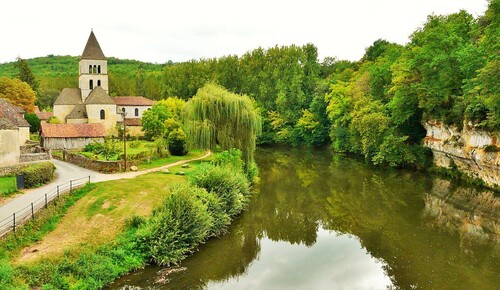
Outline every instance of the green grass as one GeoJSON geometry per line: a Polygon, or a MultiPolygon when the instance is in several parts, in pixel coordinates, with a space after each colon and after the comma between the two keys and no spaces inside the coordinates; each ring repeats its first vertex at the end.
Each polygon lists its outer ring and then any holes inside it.
{"type": "Polygon", "coordinates": [[[160,158],[156,159],[152,158],[149,163],[145,161],[137,166],[140,170],[144,169],[148,169],[152,168],[159,167],[172,163],[182,160],[184,160],[196,158],[203,156],[206,152],[201,150],[196,149],[198,150],[191,150],[187,155],[183,156],[171,156],[164,158],[160,158]]]}
{"type": "Polygon", "coordinates": [[[0,177],[0,197],[7,197],[17,192],[16,177],[14,176],[3,176],[5,177],[0,177]]]}

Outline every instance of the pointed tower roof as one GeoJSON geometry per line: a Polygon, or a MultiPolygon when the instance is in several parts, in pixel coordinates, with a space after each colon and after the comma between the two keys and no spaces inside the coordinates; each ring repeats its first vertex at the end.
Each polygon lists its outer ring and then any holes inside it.
{"type": "Polygon", "coordinates": [[[92,30],[84,50],[81,56],[81,59],[100,60],[106,60],[106,58],[103,53],[101,48],[92,30]]]}

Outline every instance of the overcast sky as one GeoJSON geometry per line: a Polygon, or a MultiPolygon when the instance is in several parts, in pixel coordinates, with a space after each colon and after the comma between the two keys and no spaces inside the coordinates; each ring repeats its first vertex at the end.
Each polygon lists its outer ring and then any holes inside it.
{"type": "Polygon", "coordinates": [[[464,9],[476,17],[483,14],[487,7],[487,0],[307,0],[300,1],[260,0],[178,0],[174,1],[148,0],[131,1],[99,0],[74,1],[64,0],[11,0],[1,4],[0,24],[2,36],[0,42],[0,63],[14,61],[16,57],[31,58],[50,54],[79,56],[82,52],[89,34],[93,30],[106,56],[161,63],[171,60],[175,62],[234,54],[240,55],[258,47],[268,48],[277,45],[284,45],[314,43],[318,48],[320,59],[330,56],[342,59],[357,60],[361,58],[366,48],[379,38],[402,44],[406,43],[410,34],[425,23],[428,14],[449,14],[464,9]]]}

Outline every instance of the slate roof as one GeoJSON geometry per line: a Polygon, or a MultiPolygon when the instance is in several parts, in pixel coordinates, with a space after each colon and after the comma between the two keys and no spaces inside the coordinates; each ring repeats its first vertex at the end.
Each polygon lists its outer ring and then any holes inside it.
{"type": "Polygon", "coordinates": [[[81,90],[78,88],[64,88],[56,100],[54,104],[55,105],[69,105],[82,104],[81,95],[81,90]]]}
{"type": "Polygon", "coordinates": [[[114,102],[118,105],[123,106],[151,106],[153,105],[153,101],[144,97],[140,96],[119,96],[113,98],[114,102]]]}
{"type": "Polygon", "coordinates": [[[101,48],[92,30],[91,33],[88,39],[87,43],[81,56],[81,59],[98,60],[106,60],[106,58],[103,53],[101,48]]]}
{"type": "Polygon", "coordinates": [[[86,119],[87,117],[87,113],[85,105],[81,104],[77,104],[79,105],[75,105],[75,106],[71,112],[67,115],[66,119],[86,119]]]}
{"type": "Polygon", "coordinates": [[[55,124],[41,123],[41,136],[47,138],[94,138],[105,137],[107,134],[104,125],[100,123],[84,124],[55,124]]]}
{"type": "Polygon", "coordinates": [[[29,123],[24,119],[22,115],[25,111],[19,107],[12,104],[6,99],[0,99],[0,129],[15,129],[19,127],[30,127],[29,123]]]}
{"type": "Polygon", "coordinates": [[[113,104],[114,106],[115,102],[113,100],[100,85],[92,90],[85,102],[85,104],[113,104]]]}

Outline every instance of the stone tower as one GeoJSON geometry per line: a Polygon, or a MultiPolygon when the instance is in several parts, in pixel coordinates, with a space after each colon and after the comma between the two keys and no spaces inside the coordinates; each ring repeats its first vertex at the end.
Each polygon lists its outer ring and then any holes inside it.
{"type": "Polygon", "coordinates": [[[107,61],[92,30],[79,62],[79,86],[81,93],[82,103],[84,103],[93,89],[100,86],[109,95],[108,80],[107,61]]]}

